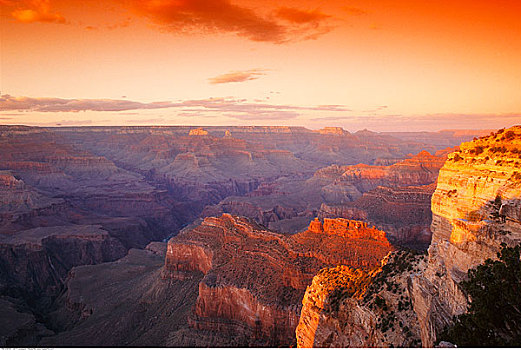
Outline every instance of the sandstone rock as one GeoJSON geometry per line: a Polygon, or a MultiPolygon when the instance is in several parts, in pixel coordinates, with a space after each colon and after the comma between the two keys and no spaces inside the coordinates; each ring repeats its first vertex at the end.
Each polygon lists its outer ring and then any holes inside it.
{"type": "Polygon", "coordinates": [[[464,279],[468,270],[481,263],[488,258],[494,258],[502,242],[512,245],[521,242],[521,226],[518,219],[521,193],[521,178],[516,177],[521,162],[518,150],[521,150],[521,126],[513,128],[461,145],[461,151],[450,154],[448,160],[440,171],[436,190],[432,199],[433,220],[432,225],[433,236],[429,251],[429,265],[421,275],[411,277],[409,289],[413,297],[414,306],[422,331],[422,342],[424,346],[432,347],[440,331],[451,322],[452,317],[466,311],[467,300],[458,283],[464,279]]]}
{"type": "MultiPolygon", "coordinates": [[[[298,323],[302,297],[314,274],[323,267],[341,264],[366,268],[377,265],[380,259],[392,249],[384,236],[358,222],[342,231],[334,230],[335,220],[331,220],[327,230],[318,233],[311,230],[289,236],[273,233],[246,219],[223,214],[220,218],[206,218],[199,226],[184,231],[169,241],[163,277],[184,280],[204,276],[199,284],[199,291],[194,314],[190,319],[190,325],[197,330],[215,331],[226,334],[246,333],[248,341],[245,345],[288,346],[294,342],[293,334],[298,323]]],[[[336,226],[345,223],[339,221],[336,226]]]]}
{"type": "Polygon", "coordinates": [[[189,131],[189,136],[204,136],[208,135],[208,131],[205,130],[201,128],[196,128],[198,129],[193,129],[189,131]]]}
{"type": "Polygon", "coordinates": [[[303,307],[296,333],[298,347],[333,347],[337,348],[372,347],[411,347],[419,344],[420,330],[416,322],[407,290],[407,276],[404,272],[409,272],[423,268],[424,262],[405,251],[391,252],[382,262],[382,267],[368,272],[343,266],[322,270],[315,276],[302,301],[303,307]]]}
{"type": "MultiPolygon", "coordinates": [[[[350,282],[344,282],[329,289],[325,288],[328,272],[317,275],[307,291],[297,334],[298,346],[366,347],[417,346],[421,337],[422,346],[433,347],[439,333],[452,322],[454,316],[466,311],[467,299],[458,284],[466,277],[468,269],[476,266],[488,258],[494,258],[502,242],[512,245],[521,242],[521,224],[519,220],[521,189],[521,177],[518,173],[521,148],[521,127],[515,127],[462,145],[461,150],[451,154],[439,173],[436,190],[432,198],[432,226],[433,235],[427,259],[415,257],[404,260],[403,252],[393,252],[382,263],[382,269],[371,272],[367,281],[345,295],[340,291],[344,287],[350,287],[350,282]],[[381,291],[382,284],[386,284],[386,291],[381,291]],[[396,329],[397,319],[400,327],[396,329]]],[[[310,227],[315,231],[323,229],[316,220],[310,227]]],[[[440,346],[455,346],[442,341],[440,346]]]]}
{"type": "Polygon", "coordinates": [[[315,131],[318,132],[320,134],[339,135],[343,135],[347,133],[343,128],[339,127],[326,127],[322,129],[315,131]]]}

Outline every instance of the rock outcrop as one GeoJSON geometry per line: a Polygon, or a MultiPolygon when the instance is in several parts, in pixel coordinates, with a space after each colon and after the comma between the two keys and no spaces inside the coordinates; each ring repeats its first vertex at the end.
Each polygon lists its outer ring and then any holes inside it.
{"type": "Polygon", "coordinates": [[[310,225],[310,230],[289,236],[273,233],[244,218],[224,214],[219,218],[206,218],[199,226],[184,231],[169,241],[163,278],[178,280],[199,279],[199,292],[190,324],[193,329],[217,332],[224,334],[243,334],[248,342],[241,345],[272,346],[291,346],[294,341],[294,333],[298,323],[303,295],[306,287],[320,268],[342,264],[355,267],[370,268],[377,265],[380,259],[393,249],[382,232],[366,227],[364,223],[353,222],[353,227],[346,227],[344,220],[331,220],[326,223],[326,229],[319,232],[315,229],[316,221],[310,225]]]}
{"type": "Polygon", "coordinates": [[[452,323],[453,317],[466,311],[468,299],[460,287],[460,282],[466,278],[468,270],[477,266],[489,258],[495,258],[503,242],[510,246],[521,243],[521,127],[514,127],[461,145],[460,150],[451,154],[440,171],[436,189],[432,198],[432,241],[426,257],[402,251],[390,253],[388,258],[383,260],[381,269],[370,272],[368,278],[363,278],[357,290],[348,293],[341,291],[344,286],[348,289],[355,280],[351,269],[347,273],[347,281],[325,289],[331,279],[346,273],[339,269],[324,272],[316,277],[306,293],[302,314],[297,332],[298,346],[365,347],[418,346],[433,347],[443,329],[452,323]]]}
{"type": "Polygon", "coordinates": [[[313,282],[307,289],[302,302],[303,307],[296,333],[298,347],[333,347],[337,348],[376,347],[412,347],[420,344],[420,333],[407,291],[407,273],[420,270],[425,264],[424,260],[410,252],[397,251],[389,254],[382,262],[382,266],[369,271],[341,266],[322,270],[313,278],[313,282]]]}
{"type": "Polygon", "coordinates": [[[521,240],[521,127],[514,127],[468,143],[463,143],[459,152],[452,153],[440,172],[436,190],[432,199],[432,209],[433,217],[432,226],[433,236],[429,251],[428,268],[421,274],[412,276],[409,288],[421,328],[423,346],[432,347],[440,331],[451,322],[453,316],[466,312],[467,299],[458,284],[465,278],[467,271],[481,263],[488,258],[495,258],[502,242],[511,245],[518,244],[521,240]]]}
{"type": "MultiPolygon", "coordinates": [[[[143,248],[152,240],[162,240],[174,236],[181,228],[196,219],[205,207],[223,201],[223,210],[216,209],[215,214],[230,211],[252,216],[271,229],[281,232],[299,232],[316,216],[322,202],[322,188],[331,185],[323,191],[326,204],[332,206],[344,198],[355,198],[360,191],[355,185],[331,184],[335,179],[320,180],[316,188],[307,181],[317,169],[337,162],[341,164],[374,163],[376,159],[397,160],[424,149],[433,152],[439,147],[365,131],[354,133],[333,129],[320,133],[297,127],[206,127],[191,133],[192,127],[105,127],[39,128],[19,126],[0,126],[0,231],[3,253],[0,297],[19,296],[0,306],[10,310],[16,304],[16,313],[24,323],[8,335],[8,343],[16,346],[16,339],[37,339],[47,332],[37,322],[25,321],[25,314],[46,318],[53,300],[67,288],[64,278],[72,267],[84,264],[96,264],[116,259],[132,248],[143,248]],[[81,227],[96,234],[80,234],[81,227]],[[250,206],[243,205],[245,196],[250,206]],[[30,261],[29,265],[16,259],[30,261]]],[[[300,264],[300,259],[313,259],[327,265],[341,263],[369,267],[377,263],[381,252],[388,251],[390,246],[376,240],[361,239],[365,247],[376,247],[363,251],[349,244],[334,254],[328,252],[347,237],[302,232],[283,241],[299,251],[296,265],[300,264]]],[[[213,332],[210,338],[203,337],[211,331],[195,329],[206,322],[214,325],[205,328],[220,327],[221,322],[213,322],[215,316],[199,317],[195,314],[189,317],[193,327],[179,328],[163,344],[205,345],[209,343],[235,345],[248,343],[242,338],[233,344],[213,332]]],[[[190,295],[199,295],[199,281],[184,270],[195,269],[205,271],[205,250],[192,252],[195,260],[201,258],[200,266],[182,266],[174,278],[166,279],[186,291],[194,281],[197,288],[190,295]]],[[[293,283],[304,283],[300,275],[293,276],[294,270],[287,269],[293,283]]],[[[267,322],[260,334],[268,334],[270,327],[267,322]]],[[[200,276],[212,275],[215,265],[207,273],[199,272],[200,276]]],[[[169,287],[161,286],[162,299],[169,287]]],[[[245,322],[248,332],[253,329],[250,321],[245,322]]],[[[200,307],[200,315],[207,309],[220,307],[200,307]]],[[[134,322],[130,321],[125,330],[133,329],[134,322]]],[[[275,313],[264,319],[283,317],[275,313]]],[[[90,266],[86,271],[103,271],[90,266]]],[[[93,324],[88,327],[92,332],[97,326],[93,324]]],[[[141,320],[139,311],[133,316],[141,320]]],[[[352,215],[351,219],[366,220],[352,215]]],[[[260,297],[251,291],[258,302],[260,297]]],[[[122,334],[114,339],[125,339],[122,334]]]]}
{"type": "Polygon", "coordinates": [[[125,255],[127,250],[119,241],[112,237],[98,226],[78,225],[73,225],[62,227],[42,227],[20,232],[14,235],[0,235],[0,269],[2,273],[0,277],[0,294],[15,297],[24,296],[36,303],[39,297],[50,298],[57,295],[60,291],[68,271],[74,266],[99,263],[118,259],[125,255]]]}
{"type": "Polygon", "coordinates": [[[202,128],[197,128],[195,129],[191,129],[189,132],[189,136],[204,136],[208,135],[208,131],[207,131],[202,128]]]}
{"type": "Polygon", "coordinates": [[[322,218],[332,218],[343,217],[367,221],[386,232],[393,243],[404,245],[415,248],[426,249],[431,239],[430,225],[432,218],[430,208],[430,200],[435,188],[435,182],[439,171],[449,153],[449,149],[437,152],[433,155],[424,151],[415,156],[389,166],[372,166],[361,164],[354,166],[332,166],[319,170],[310,182],[326,184],[321,190],[324,201],[320,208],[318,216],[322,218]]]}

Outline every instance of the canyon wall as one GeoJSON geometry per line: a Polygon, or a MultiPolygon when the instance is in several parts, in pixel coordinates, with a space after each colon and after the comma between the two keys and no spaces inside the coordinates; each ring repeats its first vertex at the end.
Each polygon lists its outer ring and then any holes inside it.
{"type": "Polygon", "coordinates": [[[199,279],[199,290],[194,312],[189,319],[190,326],[196,330],[216,332],[229,335],[242,334],[247,340],[242,346],[294,346],[294,333],[298,323],[303,295],[312,278],[321,268],[341,264],[363,268],[372,268],[393,248],[386,239],[383,232],[367,227],[363,222],[352,222],[352,228],[342,220],[330,220],[323,224],[317,220],[311,223],[309,230],[289,236],[268,231],[247,219],[224,214],[218,218],[207,217],[198,227],[185,230],[169,241],[163,274],[163,278],[177,280],[199,279]],[[317,230],[317,222],[320,227],[325,229],[317,230]]]}
{"type": "Polygon", "coordinates": [[[466,277],[468,269],[473,268],[488,258],[495,258],[502,242],[510,246],[521,243],[521,127],[514,127],[468,143],[462,143],[460,151],[452,154],[441,170],[436,190],[432,199],[432,209],[433,217],[432,226],[433,236],[429,251],[428,268],[420,274],[411,276],[409,288],[422,331],[422,342],[424,346],[432,347],[440,331],[451,322],[453,316],[466,311],[467,299],[458,284],[466,277]]]}
{"type": "Polygon", "coordinates": [[[387,233],[389,238],[395,243],[417,248],[426,249],[430,241],[430,223],[432,219],[430,211],[430,198],[434,191],[437,174],[450,150],[446,149],[433,154],[423,151],[416,155],[389,166],[374,166],[362,164],[346,166],[333,165],[320,169],[309,179],[285,178],[265,184],[245,197],[229,197],[221,201],[218,205],[207,206],[201,216],[216,215],[229,213],[251,217],[270,229],[293,233],[302,230],[313,217],[318,216],[322,219],[327,218],[344,218],[367,221],[387,233]]]}
{"type": "Polygon", "coordinates": [[[423,151],[416,155],[389,166],[371,166],[363,164],[348,166],[332,166],[318,170],[309,182],[322,183],[321,193],[324,200],[319,209],[318,214],[320,218],[334,218],[341,217],[364,220],[386,232],[390,240],[394,243],[420,249],[426,249],[431,239],[430,225],[432,218],[430,210],[430,202],[439,170],[442,166],[450,149],[446,149],[433,154],[423,151]]]}
{"type": "Polygon", "coordinates": [[[502,243],[512,246],[521,243],[521,127],[513,127],[461,145],[460,150],[450,154],[440,171],[432,201],[432,239],[427,256],[405,251],[394,252],[382,261],[382,267],[361,278],[358,271],[340,269],[322,272],[315,277],[303,300],[303,309],[297,332],[298,345],[302,347],[364,347],[415,346],[434,347],[442,330],[452,322],[453,317],[466,311],[468,300],[458,284],[467,277],[467,271],[490,258],[494,259],[502,243]],[[340,279],[343,283],[330,283],[340,279]],[[357,287],[351,287],[360,281],[357,287]]]}
{"type": "MultiPolygon", "coordinates": [[[[334,186],[332,178],[315,186],[309,180],[315,171],[336,162],[343,164],[372,163],[391,164],[423,149],[434,152],[438,147],[423,143],[365,131],[350,133],[340,128],[327,128],[318,132],[296,127],[113,127],[41,128],[18,126],[0,126],[0,240],[3,252],[0,298],[9,298],[1,305],[18,317],[22,326],[9,335],[9,344],[16,344],[16,338],[32,339],[32,344],[48,332],[39,322],[41,314],[46,320],[52,303],[68,287],[65,278],[72,267],[87,264],[98,264],[117,259],[133,248],[143,248],[152,240],[167,240],[200,215],[220,215],[224,210],[254,217],[258,222],[280,232],[299,232],[318,214],[322,202],[332,207],[337,199],[346,198],[361,182],[354,177],[351,185],[334,186]],[[211,207],[222,201],[222,209],[211,207]]],[[[273,243],[295,252],[288,265],[308,266],[309,260],[325,266],[342,263],[365,268],[375,265],[390,248],[387,241],[334,235],[320,236],[308,230],[273,243]],[[367,251],[357,249],[355,243],[345,243],[345,239],[360,240],[367,251]]],[[[191,254],[193,263],[183,263],[164,274],[165,280],[185,289],[203,275],[207,284],[197,286],[192,295],[213,293],[212,275],[215,250],[180,243],[176,252],[191,254]]],[[[191,316],[189,329],[181,329],[170,337],[170,344],[207,344],[209,340],[201,335],[213,327],[223,327],[224,322],[213,322],[217,316],[207,310],[221,310],[227,306],[201,302],[198,313],[191,316]]],[[[263,319],[284,319],[282,329],[265,321],[261,327],[247,317],[230,323],[257,335],[251,339],[261,339],[269,334],[280,341],[297,320],[283,308],[263,315],[263,319]]],[[[279,273],[302,293],[316,271],[288,268],[279,273]]],[[[245,289],[254,297],[240,299],[252,307],[266,302],[249,289],[245,289]]],[[[212,338],[222,344],[228,344],[214,332],[212,338]]],[[[282,295],[293,298],[295,294],[282,289],[282,295]]],[[[169,287],[161,285],[162,301],[169,287]]],[[[234,291],[231,284],[223,293],[234,291]]],[[[400,193],[387,196],[399,199],[400,193]]],[[[353,219],[365,220],[367,216],[353,219]]]]}
{"type": "Polygon", "coordinates": [[[382,260],[381,266],[368,271],[342,266],[322,270],[315,276],[302,301],[303,306],[296,334],[298,347],[368,348],[373,347],[417,347],[420,343],[420,331],[407,289],[407,277],[409,273],[422,269],[425,264],[424,259],[413,252],[405,251],[394,251],[382,260]]]}
{"type": "Polygon", "coordinates": [[[20,232],[15,235],[7,236],[0,236],[0,294],[15,297],[23,296],[30,302],[47,302],[59,294],[68,271],[74,266],[99,263],[118,259],[124,256],[127,250],[118,240],[112,237],[98,226],[78,225],[50,227],[42,227],[20,232]],[[45,296],[44,300],[38,299],[45,296]]]}

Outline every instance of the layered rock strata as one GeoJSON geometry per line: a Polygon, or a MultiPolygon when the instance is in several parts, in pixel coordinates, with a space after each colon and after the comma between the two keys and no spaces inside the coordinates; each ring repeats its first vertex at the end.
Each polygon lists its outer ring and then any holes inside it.
{"type": "Polygon", "coordinates": [[[368,271],[341,266],[321,270],[313,279],[312,283],[307,289],[302,302],[303,307],[296,333],[298,347],[332,347],[336,348],[377,347],[412,347],[420,345],[420,332],[407,290],[407,273],[420,270],[425,264],[423,259],[408,251],[397,251],[389,254],[382,262],[382,266],[368,271]]]}
{"type": "Polygon", "coordinates": [[[450,155],[448,160],[440,171],[437,187],[432,199],[432,209],[433,217],[432,226],[433,236],[429,251],[428,268],[421,274],[411,276],[409,288],[422,331],[422,345],[428,347],[432,347],[440,331],[452,321],[452,317],[466,311],[467,300],[458,283],[466,278],[468,269],[473,268],[488,258],[495,258],[502,242],[510,246],[521,243],[521,127],[513,127],[461,145],[461,150],[450,155]]]}
{"type": "Polygon", "coordinates": [[[59,293],[69,269],[74,266],[99,263],[118,259],[124,256],[127,250],[118,240],[112,237],[98,226],[86,225],[72,225],[63,227],[42,227],[20,232],[15,235],[0,235],[0,293],[14,297],[24,297],[30,301],[37,302],[39,297],[51,298],[59,293]]]}
{"type": "Polygon", "coordinates": [[[371,347],[404,346],[418,346],[431,347],[435,345],[442,330],[452,322],[453,317],[466,311],[468,300],[460,286],[468,271],[490,258],[494,259],[503,242],[510,246],[521,243],[521,127],[513,127],[461,145],[461,149],[449,155],[448,159],[440,171],[436,190],[432,198],[432,240],[427,256],[413,256],[405,252],[391,253],[388,259],[384,259],[381,270],[370,273],[369,282],[361,285],[360,289],[352,293],[342,293],[343,284],[328,289],[322,286],[328,284],[328,272],[319,274],[308,290],[297,334],[298,346],[371,347]],[[329,306],[338,304],[338,311],[329,306]]]}
{"type": "Polygon", "coordinates": [[[367,227],[362,223],[352,223],[359,228],[345,226],[343,221],[332,220],[326,224],[328,229],[317,232],[315,220],[307,231],[290,236],[273,233],[244,218],[224,214],[219,218],[207,218],[197,227],[184,231],[169,241],[165,263],[164,278],[179,280],[199,278],[199,293],[190,322],[191,328],[231,334],[239,333],[246,335],[247,343],[242,345],[289,346],[294,343],[294,332],[298,323],[302,299],[306,286],[311,282],[313,275],[323,267],[343,264],[355,267],[368,268],[377,265],[379,260],[393,249],[383,233],[367,227]]]}

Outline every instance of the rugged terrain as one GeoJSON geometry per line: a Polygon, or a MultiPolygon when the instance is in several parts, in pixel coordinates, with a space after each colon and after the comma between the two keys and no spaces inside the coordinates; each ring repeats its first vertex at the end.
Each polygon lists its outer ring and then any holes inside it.
{"type": "Polygon", "coordinates": [[[364,269],[372,269],[393,248],[385,238],[385,234],[361,222],[342,219],[328,219],[323,223],[317,220],[311,222],[309,230],[293,235],[284,235],[269,231],[248,219],[225,214],[217,218],[209,217],[196,226],[187,228],[169,241],[165,254],[165,246],[158,243],[151,244],[144,250],[132,249],[126,257],[115,262],[73,268],[68,275],[65,291],[56,302],[60,307],[51,316],[51,323],[58,334],[43,338],[41,345],[49,346],[74,344],[87,346],[106,345],[219,346],[295,346],[295,334],[305,290],[316,273],[322,268],[342,264],[364,269]]]}
{"type": "MultiPolygon", "coordinates": [[[[33,344],[51,329],[61,333],[65,324],[54,325],[48,315],[60,306],[56,302],[67,288],[67,274],[76,266],[108,263],[122,257],[131,249],[143,249],[149,242],[166,240],[198,217],[230,212],[252,217],[258,222],[280,232],[299,232],[317,215],[321,217],[336,202],[323,200],[321,191],[329,182],[317,187],[311,186],[316,171],[332,164],[393,164],[423,149],[433,152],[437,150],[439,142],[429,144],[366,131],[350,133],[340,128],[328,128],[317,131],[291,127],[116,127],[38,128],[19,126],[0,126],[0,242],[1,248],[0,299],[7,315],[21,317],[0,335],[7,345],[33,344]]],[[[402,235],[412,242],[422,240],[406,226],[402,235]]],[[[388,219],[397,215],[396,206],[383,207],[388,219]]],[[[405,201],[413,197],[393,189],[393,197],[405,201]]],[[[199,336],[191,338],[187,334],[188,344],[204,344],[199,336]]],[[[418,189],[416,197],[419,204],[427,194],[418,189]]],[[[347,215],[354,220],[372,216],[347,215]]],[[[324,193],[335,198],[335,188],[324,193]]],[[[415,220],[423,214],[410,215],[415,220]]],[[[379,220],[369,220],[371,226],[379,220]]]]}
{"type": "Polygon", "coordinates": [[[521,127],[514,127],[468,143],[462,143],[460,151],[452,154],[440,172],[437,188],[432,200],[433,221],[432,226],[433,236],[429,251],[428,267],[421,274],[411,277],[409,289],[422,331],[422,342],[424,346],[432,346],[441,330],[452,321],[452,316],[462,313],[466,310],[466,298],[457,283],[466,277],[466,272],[489,258],[495,258],[502,242],[510,246],[521,242],[521,127]]]}
{"type": "Polygon", "coordinates": [[[366,221],[385,231],[394,243],[425,249],[430,242],[431,234],[429,226],[432,219],[430,211],[430,202],[438,173],[451,149],[438,151],[434,154],[424,151],[391,165],[369,165],[363,164],[343,166],[333,165],[318,170],[309,179],[299,180],[284,178],[261,186],[247,196],[240,197],[236,196],[228,197],[216,205],[206,207],[201,216],[218,215],[224,212],[251,217],[268,228],[284,232],[297,232],[303,229],[309,220],[316,216],[323,218],[351,218],[366,221]]]}
{"type": "Polygon", "coordinates": [[[393,253],[383,261],[381,269],[374,270],[367,275],[348,269],[323,271],[315,277],[304,298],[302,315],[297,330],[298,345],[303,347],[314,346],[354,347],[395,346],[418,346],[433,347],[445,326],[451,324],[453,316],[466,312],[467,298],[458,284],[467,277],[467,271],[489,258],[495,258],[502,242],[512,246],[521,243],[521,127],[513,127],[461,145],[460,150],[450,154],[439,174],[436,190],[432,198],[432,241],[426,257],[401,251],[393,253]]]}

